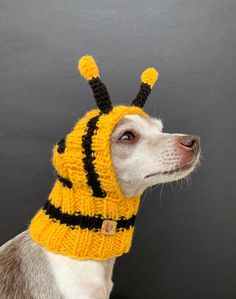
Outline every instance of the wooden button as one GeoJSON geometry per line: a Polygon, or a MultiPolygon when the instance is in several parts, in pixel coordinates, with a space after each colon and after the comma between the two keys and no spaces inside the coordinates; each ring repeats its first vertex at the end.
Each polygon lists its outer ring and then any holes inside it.
{"type": "Polygon", "coordinates": [[[107,235],[111,235],[115,234],[117,225],[117,222],[112,220],[103,220],[101,231],[102,234],[107,235]]]}

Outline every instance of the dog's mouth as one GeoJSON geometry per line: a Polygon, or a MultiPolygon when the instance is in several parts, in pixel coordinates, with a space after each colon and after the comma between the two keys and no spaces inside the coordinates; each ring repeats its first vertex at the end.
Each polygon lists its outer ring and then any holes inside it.
{"type": "Polygon", "coordinates": [[[159,172],[152,173],[147,175],[146,177],[145,175],[145,179],[158,175],[162,175],[167,176],[175,174],[182,173],[182,172],[190,170],[193,167],[194,163],[192,162],[190,163],[189,163],[183,166],[173,169],[169,171],[159,172]]]}

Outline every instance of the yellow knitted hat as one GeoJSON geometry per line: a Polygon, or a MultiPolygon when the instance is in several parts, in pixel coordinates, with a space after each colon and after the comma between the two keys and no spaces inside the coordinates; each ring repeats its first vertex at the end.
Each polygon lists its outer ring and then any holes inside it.
{"type": "Polygon", "coordinates": [[[90,111],[81,119],[77,123],[71,132],[54,146],[52,163],[57,173],[57,179],[46,203],[43,208],[39,210],[32,220],[29,229],[32,239],[50,251],[79,259],[86,259],[103,260],[121,255],[128,252],[130,248],[134,229],[134,222],[139,207],[140,195],[128,198],[121,191],[112,163],[110,148],[110,138],[114,128],[124,115],[136,114],[148,117],[142,108],[158,76],[157,70],[150,68],[142,73],[140,90],[130,106],[120,106],[112,107],[108,92],[105,86],[99,78],[99,70],[92,56],[84,56],[80,59],[78,67],[82,76],[87,80],[92,89],[98,108],[90,111]]]}

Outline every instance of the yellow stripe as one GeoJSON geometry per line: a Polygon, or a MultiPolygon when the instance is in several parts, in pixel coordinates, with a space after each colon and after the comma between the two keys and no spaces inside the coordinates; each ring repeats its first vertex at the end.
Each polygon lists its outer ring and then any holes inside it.
{"type": "Polygon", "coordinates": [[[61,225],[58,221],[54,221],[47,216],[43,210],[40,210],[32,221],[32,225],[30,227],[30,232],[32,239],[46,248],[50,251],[68,256],[79,259],[89,259],[102,260],[122,255],[124,253],[128,252],[130,248],[132,236],[134,228],[132,226],[130,229],[118,232],[114,235],[110,236],[104,235],[100,232],[95,232],[91,230],[78,228],[72,229],[65,225],[61,225]],[[106,243],[106,247],[102,245],[106,243]]]}
{"type": "MultiPolygon", "coordinates": [[[[57,208],[61,208],[62,213],[67,213],[71,215],[76,214],[74,213],[79,212],[83,215],[93,216],[97,214],[101,215],[105,218],[111,218],[117,221],[121,215],[128,219],[133,216],[132,215],[137,213],[139,202],[139,197],[135,197],[121,201],[118,205],[108,193],[108,197],[101,199],[93,197],[89,197],[83,192],[88,190],[81,190],[84,188],[80,188],[76,193],[73,188],[69,189],[65,187],[59,182],[57,181],[54,186],[54,187],[49,196],[49,198],[53,204],[57,208]],[[104,209],[104,201],[106,201],[106,209],[104,209]]],[[[87,189],[87,187],[83,189],[87,189]]]]}

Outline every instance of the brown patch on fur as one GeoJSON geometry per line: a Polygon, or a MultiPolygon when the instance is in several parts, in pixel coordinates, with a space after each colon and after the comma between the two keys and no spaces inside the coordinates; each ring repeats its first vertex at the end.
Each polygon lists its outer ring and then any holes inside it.
{"type": "Polygon", "coordinates": [[[11,299],[16,298],[33,299],[27,286],[24,280],[24,276],[21,271],[21,259],[19,259],[19,250],[16,243],[13,242],[5,245],[4,250],[0,250],[0,272],[1,276],[0,285],[0,290],[1,298],[7,299],[7,298],[11,299]]]}
{"type": "Polygon", "coordinates": [[[0,248],[0,299],[62,299],[62,296],[59,291],[45,254],[45,250],[39,245],[33,241],[29,235],[28,231],[25,231],[1,247],[0,248]]]}

